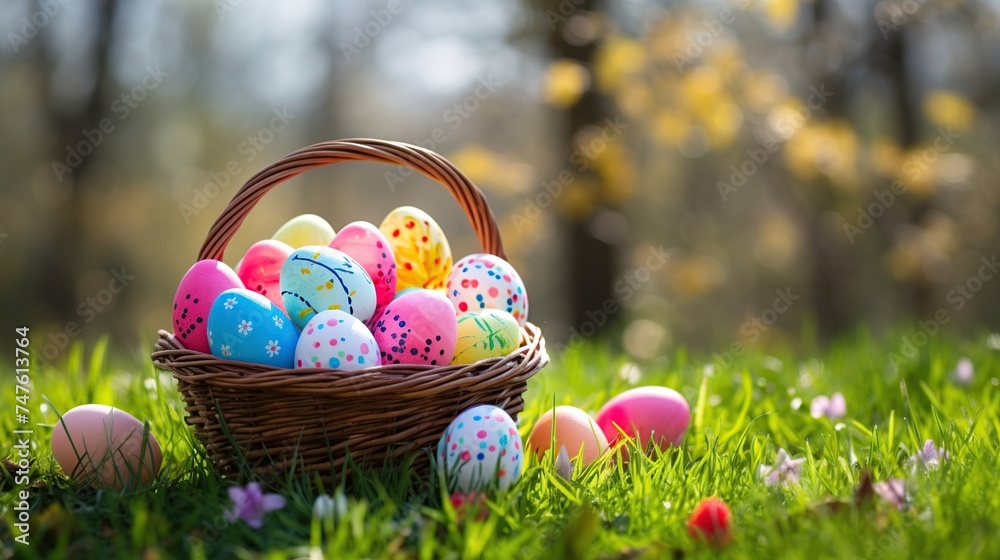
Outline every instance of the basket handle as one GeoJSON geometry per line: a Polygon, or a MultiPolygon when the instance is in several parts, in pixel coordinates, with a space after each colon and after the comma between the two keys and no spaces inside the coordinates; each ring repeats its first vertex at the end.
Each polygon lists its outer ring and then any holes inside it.
{"type": "Polygon", "coordinates": [[[199,253],[199,260],[209,259],[222,260],[226,247],[249,213],[261,198],[276,185],[311,169],[347,161],[372,161],[404,166],[419,172],[447,187],[464,211],[485,252],[506,259],[496,219],[483,194],[468,178],[449,161],[431,150],[405,143],[372,139],[345,139],[314,144],[287,155],[250,178],[233,197],[211,228],[199,253]]]}

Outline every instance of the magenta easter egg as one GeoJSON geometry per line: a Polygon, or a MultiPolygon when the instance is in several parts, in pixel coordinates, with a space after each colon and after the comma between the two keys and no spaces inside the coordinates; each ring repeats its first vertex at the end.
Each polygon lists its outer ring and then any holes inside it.
{"type": "Polygon", "coordinates": [[[369,275],[375,285],[376,295],[376,310],[373,317],[379,316],[389,302],[393,300],[396,290],[396,263],[389,243],[382,232],[372,224],[361,220],[349,224],[340,230],[328,246],[346,254],[359,263],[369,275]]]}
{"type": "Polygon", "coordinates": [[[266,297],[284,313],[286,310],[281,296],[279,280],[282,267],[284,263],[294,250],[291,246],[283,242],[274,240],[264,240],[253,244],[238,263],[235,271],[247,289],[257,292],[266,297]]]}
{"type": "Polygon", "coordinates": [[[446,292],[458,313],[479,312],[485,309],[498,309],[511,314],[517,321],[520,326],[525,326],[528,314],[528,302],[525,287],[519,275],[509,263],[501,258],[490,254],[480,253],[466,256],[452,267],[446,283],[446,292]]]}
{"type": "Polygon", "coordinates": [[[380,316],[373,329],[373,333],[381,354],[383,364],[403,364],[441,366],[447,365],[453,360],[457,338],[457,318],[450,302],[440,291],[422,289],[404,295],[390,302],[380,316]]]}
{"type": "Polygon", "coordinates": [[[632,389],[618,395],[607,402],[597,414],[596,420],[612,447],[621,439],[622,433],[631,438],[637,438],[644,449],[651,441],[663,451],[671,445],[678,445],[690,423],[690,412],[689,405],[681,394],[670,388],[658,386],[647,386],[632,389]]]}
{"type": "Polygon", "coordinates": [[[207,324],[208,316],[212,306],[218,295],[227,290],[245,287],[240,278],[227,264],[214,260],[201,260],[191,267],[183,277],[175,294],[172,315],[174,334],[185,348],[205,353],[210,353],[207,324]]]}

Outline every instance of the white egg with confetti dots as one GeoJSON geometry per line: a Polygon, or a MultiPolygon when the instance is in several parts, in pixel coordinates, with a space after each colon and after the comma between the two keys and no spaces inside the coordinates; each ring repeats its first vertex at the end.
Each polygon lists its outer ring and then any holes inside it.
{"type": "Polygon", "coordinates": [[[528,302],[525,287],[519,275],[507,261],[494,255],[482,253],[465,256],[453,266],[446,282],[446,293],[458,313],[477,312],[486,309],[498,309],[511,314],[517,321],[520,326],[525,326],[528,314],[528,302]]]}
{"type": "Polygon", "coordinates": [[[346,312],[338,310],[327,310],[314,315],[300,335],[295,351],[295,368],[329,368],[347,371],[354,371],[381,365],[380,353],[373,336],[361,321],[346,312]]]}
{"type": "Polygon", "coordinates": [[[521,476],[524,460],[521,438],[514,420],[501,408],[491,405],[477,405],[462,412],[449,425],[439,441],[437,452],[438,469],[444,473],[450,491],[468,492],[497,486],[501,490],[506,490],[521,476]]]}

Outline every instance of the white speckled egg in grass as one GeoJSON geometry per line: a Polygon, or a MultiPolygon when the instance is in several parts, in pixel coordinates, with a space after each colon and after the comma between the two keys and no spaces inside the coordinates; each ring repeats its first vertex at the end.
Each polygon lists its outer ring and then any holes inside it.
{"type": "Polygon", "coordinates": [[[363,322],[371,318],[376,308],[376,293],[374,284],[368,274],[359,263],[341,251],[325,246],[307,246],[294,251],[283,265],[280,278],[281,293],[287,312],[297,327],[303,328],[316,313],[329,309],[346,311],[363,322]]]}
{"type": "Polygon", "coordinates": [[[381,362],[380,354],[373,336],[361,321],[346,312],[338,310],[326,310],[314,315],[301,334],[295,350],[295,368],[330,368],[351,371],[380,366],[381,362]]]}
{"type": "Polygon", "coordinates": [[[503,409],[492,405],[478,405],[463,411],[449,425],[440,439],[437,450],[438,469],[445,475],[450,491],[467,492],[484,489],[496,484],[501,490],[505,490],[520,477],[524,463],[522,441],[515,422],[503,409]]]}
{"type": "Polygon", "coordinates": [[[525,326],[528,314],[528,302],[525,287],[519,275],[509,263],[497,256],[483,253],[467,255],[453,266],[447,280],[446,291],[457,313],[476,312],[486,309],[498,309],[511,314],[517,321],[520,326],[525,326]]]}
{"type": "Polygon", "coordinates": [[[208,319],[209,343],[212,355],[228,359],[289,369],[292,368],[294,355],[299,333],[295,326],[283,312],[269,300],[262,295],[247,289],[233,289],[221,293],[213,304],[208,319]]]}

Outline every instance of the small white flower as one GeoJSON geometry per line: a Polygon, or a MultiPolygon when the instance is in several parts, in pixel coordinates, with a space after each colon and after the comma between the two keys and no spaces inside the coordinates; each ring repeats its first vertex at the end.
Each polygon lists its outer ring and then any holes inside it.
{"type": "Polygon", "coordinates": [[[213,338],[212,331],[209,331],[208,334],[208,342],[210,347],[213,346],[213,338]]]}
{"type": "Polygon", "coordinates": [[[233,297],[232,298],[228,298],[224,303],[224,308],[227,310],[231,310],[238,303],[237,298],[233,297]]]}
{"type": "Polygon", "coordinates": [[[343,517],[347,512],[348,506],[348,502],[343,490],[338,489],[334,497],[324,494],[317,497],[314,503],[313,510],[313,515],[320,519],[343,517]]]}
{"type": "Polygon", "coordinates": [[[222,345],[221,348],[221,352],[224,357],[228,357],[232,355],[231,348],[229,345],[222,345]]]}
{"type": "Polygon", "coordinates": [[[238,331],[242,334],[246,336],[253,330],[252,323],[244,320],[238,326],[238,331]]]}
{"type": "Polygon", "coordinates": [[[284,321],[283,320],[280,316],[276,315],[272,317],[272,318],[276,327],[277,327],[282,330],[284,321]]]}
{"type": "Polygon", "coordinates": [[[803,458],[794,459],[790,458],[784,449],[779,449],[774,466],[760,465],[758,471],[758,477],[763,481],[766,486],[773,486],[780,485],[785,486],[797,484],[801,465],[807,460],[803,458]]]}
{"type": "Polygon", "coordinates": [[[281,349],[277,341],[270,340],[265,347],[265,349],[269,357],[273,357],[279,354],[281,349]]]}
{"type": "Polygon", "coordinates": [[[555,461],[555,471],[564,479],[568,481],[572,481],[573,466],[568,455],[568,453],[564,445],[560,447],[560,451],[555,461]]]}

